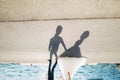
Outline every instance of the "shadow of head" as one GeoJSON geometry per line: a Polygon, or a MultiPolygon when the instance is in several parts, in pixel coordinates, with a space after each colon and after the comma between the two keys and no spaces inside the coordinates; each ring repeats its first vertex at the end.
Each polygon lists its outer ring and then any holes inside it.
{"type": "Polygon", "coordinates": [[[82,39],[86,39],[89,35],[89,31],[87,31],[83,32],[83,34],[79,37],[82,39]]]}
{"type": "Polygon", "coordinates": [[[80,36],[80,40],[77,40],[75,44],[73,45],[75,46],[79,46],[83,41],[85,39],[89,36],[89,31],[87,31],[83,32],[84,33],[80,36]]]}
{"type": "Polygon", "coordinates": [[[60,25],[58,25],[56,29],[56,33],[58,36],[61,32],[63,27],[60,25]]]}

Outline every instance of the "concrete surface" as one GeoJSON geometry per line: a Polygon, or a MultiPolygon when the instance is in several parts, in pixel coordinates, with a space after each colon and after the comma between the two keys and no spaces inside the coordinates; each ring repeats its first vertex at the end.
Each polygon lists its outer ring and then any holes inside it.
{"type": "Polygon", "coordinates": [[[87,0],[54,0],[0,0],[0,21],[14,21],[31,20],[43,20],[60,19],[71,19],[88,18],[119,18],[120,16],[120,0],[87,0]]]}
{"type": "MultiPolygon", "coordinates": [[[[119,39],[120,33],[120,19],[96,19],[92,20],[68,20],[48,21],[40,21],[12,22],[1,22],[0,25],[0,62],[43,62],[48,60],[49,56],[48,46],[50,38],[55,34],[55,31],[58,24],[60,24],[63,26],[63,30],[61,34],[60,35],[63,39],[67,47],[68,48],[74,45],[75,42],[79,39],[81,34],[86,30],[88,30],[90,31],[90,35],[80,46],[82,55],[88,57],[88,62],[91,63],[104,63],[108,62],[113,63],[119,63],[120,61],[120,37],[119,39]]],[[[61,44],[58,53],[59,56],[64,50],[61,44]]]]}
{"type": "MultiPolygon", "coordinates": [[[[84,41],[80,47],[83,55],[84,56],[88,57],[88,63],[120,63],[120,37],[119,39],[120,33],[120,0],[68,0],[0,0],[0,62],[25,62],[29,63],[33,62],[44,63],[49,58],[49,54],[48,49],[49,39],[54,35],[56,27],[59,24],[63,25],[63,30],[61,34],[68,48],[72,46],[75,42],[85,30],[89,30],[90,32],[90,36],[84,41]]],[[[61,45],[60,48],[58,52],[58,56],[59,55],[64,51],[61,45]]]]}

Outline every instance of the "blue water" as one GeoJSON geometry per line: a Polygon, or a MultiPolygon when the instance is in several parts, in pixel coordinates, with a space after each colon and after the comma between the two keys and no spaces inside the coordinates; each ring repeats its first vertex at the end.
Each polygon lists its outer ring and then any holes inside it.
{"type": "MultiPolygon", "coordinates": [[[[47,73],[48,65],[34,66],[27,65],[13,64],[0,64],[0,80],[46,80],[45,78],[47,73]]],[[[98,64],[96,65],[89,65],[80,67],[76,74],[74,76],[72,80],[120,80],[120,70],[119,72],[118,68],[116,64],[98,64]]],[[[62,76],[61,72],[59,68],[59,66],[57,66],[55,70],[55,80],[59,80],[59,77],[62,76]]]]}

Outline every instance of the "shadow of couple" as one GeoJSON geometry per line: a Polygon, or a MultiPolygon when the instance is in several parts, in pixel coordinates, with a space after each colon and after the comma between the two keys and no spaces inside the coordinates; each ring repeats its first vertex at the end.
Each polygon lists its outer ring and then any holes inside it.
{"type": "Polygon", "coordinates": [[[76,41],[74,45],[68,49],[66,47],[62,38],[62,37],[59,36],[59,35],[61,32],[63,27],[60,25],[58,25],[56,29],[56,33],[55,34],[50,40],[49,47],[48,48],[50,52],[50,59],[47,61],[49,61],[48,74],[48,80],[54,80],[54,70],[57,64],[57,60],[58,58],[57,53],[59,46],[60,42],[61,43],[65,50],[59,57],[82,57],[81,51],[79,47],[83,42],[89,35],[89,31],[84,31],[80,37],[80,39],[76,41]],[[52,61],[52,55],[54,54],[56,58],[56,60],[52,68],[51,69],[52,61]]]}

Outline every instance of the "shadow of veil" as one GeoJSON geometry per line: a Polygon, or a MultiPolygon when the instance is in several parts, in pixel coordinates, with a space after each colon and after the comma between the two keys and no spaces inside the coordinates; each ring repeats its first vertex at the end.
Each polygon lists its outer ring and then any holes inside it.
{"type": "Polygon", "coordinates": [[[89,31],[84,31],[82,35],[81,35],[79,40],[76,41],[74,45],[61,54],[59,57],[82,57],[81,51],[79,47],[81,44],[82,42],[83,44],[83,42],[89,35],[89,31]]]}

